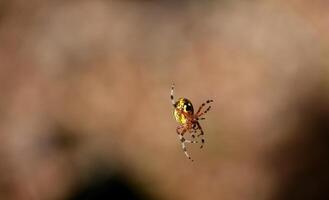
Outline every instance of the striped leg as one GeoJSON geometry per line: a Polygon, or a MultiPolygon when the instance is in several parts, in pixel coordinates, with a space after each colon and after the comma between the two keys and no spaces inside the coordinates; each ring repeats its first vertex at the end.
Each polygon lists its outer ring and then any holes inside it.
{"type": "Polygon", "coordinates": [[[204,103],[202,103],[202,104],[199,108],[196,114],[198,116],[200,116],[206,113],[210,110],[211,106],[208,107],[204,112],[200,113],[201,110],[205,105],[210,103],[214,101],[212,100],[208,100],[204,103]]]}
{"type": "Polygon", "coordinates": [[[203,117],[201,118],[197,118],[197,120],[205,120],[205,118],[203,117]]]}
{"type": "Polygon", "coordinates": [[[189,133],[190,133],[193,140],[193,141],[190,142],[193,143],[198,143],[198,141],[194,140],[196,136],[195,135],[197,131],[195,130],[193,129],[195,128],[190,128],[192,129],[188,129],[189,133]]]}
{"type": "Polygon", "coordinates": [[[190,128],[189,130],[191,134],[191,136],[194,140],[195,137],[196,132],[197,133],[198,128],[196,123],[193,123],[192,126],[191,130],[190,128]]]}
{"type": "Polygon", "coordinates": [[[180,138],[181,143],[183,139],[183,142],[190,143],[198,143],[198,141],[185,139],[183,136],[187,130],[189,130],[189,133],[193,134],[192,135],[193,140],[195,137],[196,136],[192,133],[196,133],[196,131],[191,131],[190,129],[186,128],[183,126],[178,126],[177,129],[177,133],[182,136],[182,138],[179,136],[180,138]],[[182,130],[182,133],[180,133],[180,130],[182,130]]]}
{"type": "MultiPolygon", "coordinates": [[[[192,129],[189,129],[189,133],[190,133],[192,138],[193,138],[194,140],[195,136],[196,131],[192,129]]],[[[197,143],[196,141],[195,143],[197,143]]]]}
{"type": "Polygon", "coordinates": [[[193,161],[187,152],[187,148],[186,147],[185,142],[192,143],[193,143],[193,141],[187,140],[182,136],[185,134],[186,130],[187,129],[181,126],[178,126],[176,130],[178,134],[178,136],[181,142],[182,148],[187,158],[191,160],[192,161],[193,161]],[[181,132],[178,130],[182,129],[182,131],[181,132]]]}
{"type": "Polygon", "coordinates": [[[204,133],[202,129],[202,128],[198,122],[196,122],[196,126],[195,131],[200,130],[200,132],[197,136],[197,137],[201,137],[201,144],[200,148],[203,148],[203,146],[205,142],[204,137],[204,133]]]}
{"type": "Polygon", "coordinates": [[[175,108],[174,94],[174,89],[175,85],[173,84],[172,83],[171,92],[171,97],[170,95],[172,104],[175,108]]]}

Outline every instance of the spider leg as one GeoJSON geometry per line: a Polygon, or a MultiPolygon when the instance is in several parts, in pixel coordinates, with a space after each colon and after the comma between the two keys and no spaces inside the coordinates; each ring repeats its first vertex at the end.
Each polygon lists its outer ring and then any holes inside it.
{"type": "Polygon", "coordinates": [[[197,136],[197,137],[201,137],[201,144],[200,148],[203,148],[203,146],[205,142],[204,137],[204,133],[202,129],[202,128],[198,122],[196,122],[197,129],[196,127],[195,132],[196,130],[200,130],[200,132],[197,136]]]}
{"type": "MultiPolygon", "coordinates": [[[[192,127],[191,129],[188,129],[189,133],[190,133],[192,138],[195,139],[196,135],[195,137],[196,129],[195,131],[192,127]]],[[[192,143],[198,143],[198,141],[193,140],[192,143]]]]}
{"type": "Polygon", "coordinates": [[[171,92],[171,97],[170,95],[172,105],[175,107],[174,94],[174,89],[175,85],[173,84],[172,83],[171,92]]]}
{"type": "Polygon", "coordinates": [[[200,114],[201,109],[207,104],[211,103],[212,102],[214,101],[212,100],[208,100],[204,103],[201,104],[203,105],[201,105],[196,113],[197,116],[200,116],[206,113],[210,110],[211,106],[209,106],[206,110],[205,112],[204,110],[204,112],[200,114]]]}
{"type": "Polygon", "coordinates": [[[179,137],[181,142],[182,142],[183,139],[183,143],[184,142],[189,143],[198,143],[198,141],[185,139],[183,136],[188,129],[189,133],[190,133],[194,135],[191,135],[194,140],[195,136],[195,135],[192,133],[196,133],[195,131],[191,131],[191,129],[187,128],[183,127],[185,126],[180,126],[176,128],[178,129],[177,132],[179,136],[180,135],[184,138],[182,139],[180,136],[179,137]],[[181,133],[179,133],[180,128],[181,129],[183,129],[183,134],[181,133]],[[185,132],[184,130],[185,128],[185,132]]]}
{"type": "Polygon", "coordinates": [[[197,136],[194,135],[197,133],[198,128],[196,124],[197,123],[192,123],[192,128],[189,130],[191,134],[191,136],[193,139],[197,136]]]}
{"type": "Polygon", "coordinates": [[[186,142],[189,140],[186,140],[183,136],[187,130],[185,127],[179,126],[178,126],[176,130],[178,134],[178,136],[181,142],[182,148],[186,157],[192,161],[193,161],[187,152],[187,151],[185,143],[186,142]],[[182,130],[180,133],[179,130],[182,129],[182,130]]]}
{"type": "Polygon", "coordinates": [[[211,106],[209,106],[205,111],[198,114],[199,117],[205,114],[210,110],[211,106]]]}

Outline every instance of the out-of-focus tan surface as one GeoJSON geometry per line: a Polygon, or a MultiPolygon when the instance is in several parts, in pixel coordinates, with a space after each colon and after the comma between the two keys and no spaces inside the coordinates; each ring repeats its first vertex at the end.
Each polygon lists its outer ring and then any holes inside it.
{"type": "Polygon", "coordinates": [[[101,166],[110,173],[120,172],[126,175],[138,188],[156,199],[207,200],[326,199],[326,189],[329,183],[328,161],[329,149],[329,66],[329,4],[324,0],[308,1],[176,1],[79,1],[36,1],[11,0],[0,3],[0,199],[17,200],[47,200],[68,199],[80,185],[89,180],[92,173],[101,166]],[[189,151],[196,162],[191,162],[184,156],[175,131],[177,125],[172,115],[172,107],[170,101],[170,85],[176,83],[175,97],[188,97],[196,107],[209,98],[215,99],[212,109],[201,123],[205,132],[206,142],[205,148],[200,151],[197,146],[189,146],[189,151]]]}

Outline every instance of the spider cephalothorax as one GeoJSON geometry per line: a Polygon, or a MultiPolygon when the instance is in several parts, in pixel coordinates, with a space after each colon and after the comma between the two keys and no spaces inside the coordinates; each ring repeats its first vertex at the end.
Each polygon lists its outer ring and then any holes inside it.
{"type": "Polygon", "coordinates": [[[192,104],[191,101],[185,98],[179,98],[175,103],[173,93],[174,89],[174,85],[172,85],[171,92],[171,99],[174,109],[173,113],[176,120],[180,125],[177,127],[176,131],[178,135],[182,145],[183,150],[186,156],[190,159],[192,159],[191,158],[187,152],[186,146],[185,143],[198,143],[198,139],[200,138],[201,140],[201,144],[200,148],[202,148],[204,143],[204,133],[198,121],[202,120],[206,118],[199,118],[210,110],[211,106],[208,106],[208,107],[205,111],[201,112],[202,108],[207,104],[213,102],[213,100],[208,100],[199,107],[198,111],[194,114],[194,109],[192,104]],[[191,134],[192,140],[188,140],[184,138],[184,135],[187,131],[191,134]],[[194,134],[198,133],[196,136],[194,134]]]}

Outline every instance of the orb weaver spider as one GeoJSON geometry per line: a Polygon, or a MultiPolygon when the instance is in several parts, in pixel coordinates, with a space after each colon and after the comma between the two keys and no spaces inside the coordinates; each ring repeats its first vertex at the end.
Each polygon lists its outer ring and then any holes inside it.
{"type": "Polygon", "coordinates": [[[200,148],[203,148],[204,142],[205,142],[204,137],[204,133],[199,123],[199,120],[204,120],[205,118],[200,116],[205,114],[210,110],[211,106],[210,106],[202,112],[201,111],[204,106],[214,101],[212,100],[207,100],[204,104],[203,102],[195,114],[194,109],[192,104],[191,101],[186,98],[179,98],[175,103],[174,96],[174,89],[175,85],[173,84],[172,83],[171,92],[171,101],[174,108],[173,114],[176,120],[180,125],[175,129],[177,133],[182,146],[182,148],[186,156],[192,161],[193,161],[189,155],[187,151],[187,149],[185,143],[198,143],[197,139],[201,137],[201,144],[200,148]],[[187,132],[191,133],[192,140],[185,139],[183,135],[187,132]],[[195,135],[199,130],[199,132],[195,137],[195,135]]]}

